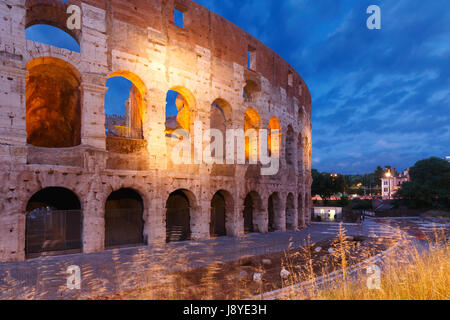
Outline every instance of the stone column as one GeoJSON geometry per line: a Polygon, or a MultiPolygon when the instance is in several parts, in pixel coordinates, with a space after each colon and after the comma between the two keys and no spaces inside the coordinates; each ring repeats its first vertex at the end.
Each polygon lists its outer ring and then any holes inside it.
{"type": "Polygon", "coordinates": [[[209,204],[205,202],[203,205],[204,206],[190,207],[191,235],[192,240],[205,240],[210,239],[209,228],[209,223],[208,225],[209,218],[206,216],[210,210],[209,208],[209,204]]]}
{"type": "Polygon", "coordinates": [[[82,93],[81,112],[82,119],[81,120],[81,140],[82,144],[105,150],[106,148],[105,119],[104,101],[106,89],[104,85],[107,77],[90,77],[86,82],[84,78],[80,87],[82,93]],[[97,83],[103,83],[103,85],[97,83]]]}
{"type": "Polygon", "coordinates": [[[292,208],[286,208],[286,229],[293,230],[297,230],[298,228],[298,213],[297,206],[295,203],[295,198],[294,200],[294,207],[292,208]],[[289,229],[288,227],[289,224],[289,229]]]}
{"type": "Polygon", "coordinates": [[[25,212],[21,212],[20,209],[23,205],[23,199],[14,198],[15,189],[7,192],[5,199],[4,197],[0,198],[1,203],[0,206],[0,262],[10,262],[25,261],[25,229],[26,219],[25,212]]]}
{"type": "Polygon", "coordinates": [[[273,208],[276,210],[274,220],[275,227],[275,231],[280,232],[285,232],[286,230],[286,212],[284,204],[280,198],[280,207],[278,208],[273,208]]]}
{"type": "Polygon", "coordinates": [[[99,173],[93,175],[90,182],[88,182],[88,191],[82,207],[83,209],[82,213],[83,219],[83,230],[82,234],[83,238],[83,253],[91,253],[103,251],[105,248],[105,200],[102,188],[99,173]]]}
{"type": "Polygon", "coordinates": [[[240,237],[244,235],[244,224],[243,213],[244,207],[242,206],[235,206],[230,208],[226,207],[227,213],[226,223],[227,235],[229,236],[236,237],[240,237]]]}
{"type": "Polygon", "coordinates": [[[306,191],[303,195],[304,203],[304,217],[305,225],[310,225],[311,221],[311,213],[310,196],[308,199],[308,194],[306,191]]]}
{"type": "Polygon", "coordinates": [[[101,149],[106,149],[104,100],[107,88],[105,86],[109,69],[107,65],[108,58],[106,18],[106,14],[104,10],[84,3],[82,3],[82,34],[80,46],[82,54],[83,64],[81,89],[82,93],[81,109],[82,119],[82,128],[81,136],[82,144],[101,149]]]}
{"type": "Polygon", "coordinates": [[[235,232],[234,236],[238,237],[239,236],[244,236],[245,234],[244,218],[244,214],[245,206],[241,205],[243,206],[236,205],[234,211],[235,209],[234,224],[234,232],[235,232]]]}
{"type": "Polygon", "coordinates": [[[27,75],[27,71],[14,67],[9,67],[2,65],[0,68],[0,76],[2,80],[0,86],[1,91],[0,94],[1,99],[0,100],[0,143],[12,145],[25,146],[27,138],[26,125],[26,113],[25,80],[27,75]]]}
{"type": "Polygon", "coordinates": [[[89,253],[100,252],[105,249],[105,214],[104,205],[98,207],[96,202],[89,202],[83,209],[83,253],[89,253]]]}
{"type": "Polygon", "coordinates": [[[170,155],[168,152],[166,145],[166,138],[165,131],[166,127],[165,122],[166,121],[165,117],[166,99],[167,91],[159,89],[153,88],[147,95],[146,102],[147,100],[147,106],[143,123],[144,138],[147,142],[147,147],[150,159],[150,164],[151,168],[159,169],[163,169],[167,167],[167,160],[170,155]]]}
{"type": "Polygon", "coordinates": [[[163,244],[166,240],[166,209],[163,201],[152,199],[150,206],[144,213],[145,216],[144,233],[147,237],[147,241],[148,245],[163,244]]]}
{"type": "Polygon", "coordinates": [[[268,210],[264,208],[259,208],[255,207],[254,209],[253,207],[253,219],[254,231],[256,232],[263,233],[267,233],[268,231],[268,210]]]}
{"type": "MultiPolygon", "coordinates": [[[[25,146],[27,137],[25,120],[26,112],[25,80],[27,74],[24,61],[26,46],[24,18],[26,14],[25,0],[16,0],[0,3],[0,29],[2,32],[0,39],[0,144],[19,146],[25,146]]],[[[9,162],[13,159],[8,159],[8,149],[0,148],[0,161],[6,160],[9,162]]],[[[24,156],[22,163],[26,161],[24,156]]],[[[15,164],[18,161],[13,160],[15,164]]]]}

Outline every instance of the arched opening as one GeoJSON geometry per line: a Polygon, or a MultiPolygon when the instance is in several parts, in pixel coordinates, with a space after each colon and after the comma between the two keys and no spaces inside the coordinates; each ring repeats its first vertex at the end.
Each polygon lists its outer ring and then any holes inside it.
{"type": "Polygon", "coordinates": [[[269,197],[268,202],[268,231],[271,232],[279,231],[279,220],[281,216],[281,207],[280,198],[278,193],[274,193],[269,197]]]}
{"type": "Polygon", "coordinates": [[[222,194],[216,193],[213,198],[211,202],[211,212],[210,229],[210,233],[211,237],[215,237],[226,236],[226,209],[225,200],[222,194]]]}
{"type": "Polygon", "coordinates": [[[299,106],[298,109],[298,122],[300,127],[303,127],[304,123],[305,114],[304,112],[304,108],[301,106],[299,106]]]}
{"type": "Polygon", "coordinates": [[[33,258],[45,255],[76,253],[81,252],[82,244],[82,213],[80,201],[76,195],[71,191],[67,189],[58,187],[49,187],[41,190],[33,195],[27,203],[26,214],[25,252],[27,258],[33,258]]]}
{"type": "Polygon", "coordinates": [[[178,86],[170,89],[167,94],[166,101],[166,136],[179,139],[173,132],[178,129],[182,129],[189,133],[191,130],[192,113],[194,112],[196,104],[195,99],[191,92],[187,89],[183,87],[178,86]]]}
{"type": "Polygon", "coordinates": [[[231,119],[231,115],[232,111],[229,103],[223,99],[218,98],[211,104],[210,115],[210,129],[219,131],[222,137],[222,141],[215,141],[219,138],[211,131],[210,141],[210,145],[214,146],[211,150],[211,156],[213,159],[217,158],[217,160],[223,160],[225,154],[226,132],[228,124],[227,124],[231,119]],[[221,152],[218,152],[217,148],[221,148],[221,152]]]}
{"type": "Polygon", "coordinates": [[[105,132],[108,137],[115,137],[133,139],[143,139],[143,120],[146,107],[145,97],[147,90],[144,83],[139,77],[132,73],[127,71],[119,71],[112,74],[108,79],[106,85],[108,89],[105,95],[105,132]]]}
{"type": "Polygon", "coordinates": [[[210,229],[210,233],[211,237],[216,237],[225,236],[228,234],[227,225],[227,220],[228,216],[232,213],[233,208],[232,203],[231,196],[228,192],[224,191],[218,191],[213,197],[211,204],[211,212],[210,229]]]}
{"type": "Polygon", "coordinates": [[[111,193],[108,198],[105,205],[105,247],[109,248],[127,246],[135,246],[145,244],[145,241],[143,233],[144,226],[143,215],[143,201],[141,197],[134,189],[125,188],[111,193]]]}
{"type": "Polygon", "coordinates": [[[298,172],[301,173],[303,172],[304,168],[304,143],[302,134],[300,133],[298,137],[297,145],[298,165],[298,172]]]}
{"type": "Polygon", "coordinates": [[[25,34],[26,40],[29,40],[72,51],[80,53],[80,46],[76,39],[71,35],[60,28],[49,25],[43,24],[37,24],[29,27],[25,30],[25,34]]]}
{"type": "Polygon", "coordinates": [[[294,195],[291,193],[289,193],[287,198],[286,205],[286,229],[289,230],[293,230],[295,227],[295,212],[294,195]]]}
{"type": "Polygon", "coordinates": [[[298,197],[298,226],[299,228],[303,227],[305,223],[303,214],[304,210],[303,209],[304,207],[303,198],[301,194],[299,194],[298,197]]]}
{"type": "MultiPolygon", "coordinates": [[[[79,45],[81,37],[81,29],[75,28],[69,28],[68,23],[69,14],[67,14],[68,2],[55,1],[51,2],[47,1],[27,1],[26,6],[25,26],[26,30],[26,39],[36,41],[70,50],[75,49],[79,49],[79,45]],[[55,32],[54,28],[57,28],[59,32],[55,32]]],[[[76,52],[80,50],[72,50],[76,52]]]]}
{"type": "Polygon", "coordinates": [[[252,80],[247,80],[243,90],[243,96],[245,101],[248,102],[252,102],[258,97],[256,97],[259,92],[260,92],[260,88],[256,82],[252,80]]]}
{"type": "Polygon", "coordinates": [[[260,214],[261,208],[261,199],[258,193],[254,192],[250,192],[246,197],[244,201],[244,209],[243,213],[244,225],[244,232],[246,233],[261,232],[262,230],[261,225],[258,225],[258,221],[260,224],[261,222],[257,220],[261,220],[260,214]]]}
{"type": "Polygon", "coordinates": [[[62,60],[49,57],[35,59],[29,62],[27,66],[28,74],[26,78],[26,119],[27,141],[30,144],[38,147],[57,148],[61,148],[77,146],[81,143],[81,108],[80,103],[81,99],[80,88],[80,75],[73,66],[62,60]]]}
{"type": "Polygon", "coordinates": [[[243,214],[244,218],[244,232],[247,233],[254,233],[253,218],[254,205],[252,197],[249,195],[245,198],[244,205],[244,210],[243,214]]]}
{"type": "Polygon", "coordinates": [[[191,238],[191,234],[190,219],[191,221],[190,212],[191,208],[194,204],[193,203],[192,195],[188,191],[182,190],[178,190],[170,194],[166,204],[166,242],[173,242],[189,240],[191,238]]]}
{"type": "Polygon", "coordinates": [[[250,107],[246,112],[244,116],[244,121],[245,143],[245,148],[246,160],[252,159],[257,160],[259,152],[259,130],[261,127],[261,119],[257,111],[250,107]]]}
{"type": "Polygon", "coordinates": [[[272,117],[269,121],[269,125],[268,130],[269,128],[268,141],[269,154],[271,157],[273,153],[280,155],[281,148],[282,142],[282,129],[281,125],[279,121],[276,117],[272,117]],[[272,146],[272,137],[275,133],[271,131],[278,131],[278,146],[272,146]]]}
{"type": "Polygon", "coordinates": [[[286,138],[285,153],[285,157],[286,163],[288,167],[292,167],[296,164],[294,162],[295,148],[295,144],[294,131],[292,127],[293,126],[288,126],[288,128],[286,138]]]}

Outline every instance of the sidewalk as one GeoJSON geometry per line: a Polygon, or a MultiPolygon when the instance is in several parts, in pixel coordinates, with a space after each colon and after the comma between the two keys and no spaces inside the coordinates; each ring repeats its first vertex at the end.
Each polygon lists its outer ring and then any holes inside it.
{"type": "MultiPolygon", "coordinates": [[[[245,255],[258,255],[282,251],[288,249],[290,244],[295,247],[303,246],[308,240],[315,242],[333,237],[339,232],[339,224],[314,224],[306,229],[300,231],[280,232],[264,234],[251,234],[241,238],[224,237],[205,241],[192,241],[173,243],[157,247],[144,246],[132,248],[115,249],[91,254],[78,254],[35,259],[24,262],[0,264],[0,299],[85,299],[91,297],[93,293],[112,294],[125,290],[140,288],[150,280],[145,278],[149,270],[159,269],[165,273],[172,272],[182,269],[196,268],[219,261],[223,262],[236,260],[245,255]],[[80,266],[82,283],[81,290],[67,290],[67,268],[73,265],[80,266]]],[[[348,235],[360,235],[361,231],[357,226],[349,225],[345,226],[348,235]]]]}

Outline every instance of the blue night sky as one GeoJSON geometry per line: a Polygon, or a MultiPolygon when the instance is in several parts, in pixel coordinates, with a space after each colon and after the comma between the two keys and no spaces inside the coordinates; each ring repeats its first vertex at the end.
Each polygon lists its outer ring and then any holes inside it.
{"type": "Polygon", "coordinates": [[[412,166],[418,160],[432,156],[443,157],[450,154],[450,0],[425,1],[421,0],[280,0],[196,0],[201,4],[234,23],[259,39],[275,51],[295,68],[309,86],[312,96],[313,150],[313,169],[343,173],[360,173],[373,171],[377,165],[390,165],[400,170],[412,166]],[[366,26],[366,8],[373,4],[381,6],[382,30],[368,30],[366,26]]]}

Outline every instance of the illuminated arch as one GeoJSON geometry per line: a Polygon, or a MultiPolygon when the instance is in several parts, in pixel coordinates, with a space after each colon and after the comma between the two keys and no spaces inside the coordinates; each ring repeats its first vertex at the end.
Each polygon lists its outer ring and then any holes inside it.
{"type": "Polygon", "coordinates": [[[217,156],[218,161],[219,159],[218,152],[217,148],[221,148],[221,154],[225,154],[226,134],[227,129],[230,127],[231,123],[232,113],[232,109],[229,103],[223,99],[219,98],[214,100],[214,101],[211,105],[209,117],[209,128],[212,130],[216,130],[220,131],[222,138],[222,145],[219,144],[220,141],[216,141],[217,137],[215,132],[211,132],[210,141],[211,145],[215,144],[211,152],[211,157],[215,158],[217,156]]]}
{"type": "Polygon", "coordinates": [[[43,24],[52,26],[61,29],[72,37],[80,44],[81,37],[81,33],[82,33],[80,29],[74,29],[72,30],[67,27],[67,21],[68,17],[67,10],[69,4],[61,1],[26,1],[26,7],[25,28],[28,28],[32,26],[37,25],[43,24]]]}
{"type": "Polygon", "coordinates": [[[106,117],[105,126],[106,134],[109,136],[113,136],[125,138],[139,139],[143,139],[143,126],[145,113],[147,104],[146,102],[147,88],[141,78],[132,72],[122,70],[112,73],[108,78],[108,82],[120,78],[128,80],[130,84],[130,88],[129,93],[127,93],[128,98],[122,111],[117,114],[113,113],[109,109],[111,106],[106,103],[108,99],[113,92],[111,88],[109,88],[105,95],[105,113],[106,117]]]}
{"type": "Polygon", "coordinates": [[[197,103],[196,104],[196,100],[194,96],[190,90],[182,86],[173,86],[175,87],[171,87],[169,90],[178,92],[178,93],[182,95],[186,101],[191,112],[195,112],[197,103]]]}
{"type": "Polygon", "coordinates": [[[245,151],[247,161],[250,157],[250,154],[258,156],[259,152],[259,130],[261,127],[261,118],[256,110],[249,108],[246,112],[244,116],[244,132],[247,134],[249,130],[255,130],[257,135],[253,138],[257,139],[256,143],[251,142],[252,139],[248,136],[245,137],[245,151]]]}
{"type": "Polygon", "coordinates": [[[169,115],[169,100],[166,109],[166,135],[171,137],[173,132],[177,129],[183,129],[190,133],[191,129],[192,121],[192,116],[196,110],[196,100],[194,96],[191,91],[184,87],[180,86],[175,86],[170,88],[168,92],[168,97],[170,92],[175,92],[179,94],[176,96],[175,105],[177,110],[175,115],[169,115]]]}
{"type": "Polygon", "coordinates": [[[80,90],[81,76],[79,72],[71,65],[63,60],[51,57],[42,57],[31,60],[27,65],[28,74],[26,80],[26,119],[27,141],[29,144],[40,147],[55,148],[60,148],[78,146],[81,142],[81,94],[80,90]]]}
{"type": "Polygon", "coordinates": [[[274,117],[272,117],[269,121],[269,125],[268,127],[269,131],[268,138],[268,143],[269,153],[271,156],[272,152],[277,151],[279,155],[280,153],[282,142],[282,128],[278,118],[274,117]],[[272,130],[277,130],[278,132],[279,140],[278,144],[278,148],[279,149],[275,150],[272,148],[272,130]]]}
{"type": "Polygon", "coordinates": [[[111,74],[108,78],[117,77],[121,77],[125,78],[133,83],[136,87],[143,98],[145,99],[147,94],[147,89],[145,84],[139,76],[138,76],[134,73],[129,71],[121,70],[122,71],[117,71],[111,74]]]}

